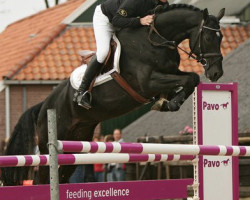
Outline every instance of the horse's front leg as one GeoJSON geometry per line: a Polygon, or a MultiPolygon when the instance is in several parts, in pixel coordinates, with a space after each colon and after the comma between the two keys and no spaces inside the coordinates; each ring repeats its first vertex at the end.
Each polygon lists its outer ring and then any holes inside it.
{"type": "Polygon", "coordinates": [[[154,72],[151,77],[149,87],[151,91],[156,91],[162,94],[166,95],[166,97],[161,99],[156,102],[152,109],[162,111],[178,111],[180,107],[189,96],[193,93],[194,89],[198,84],[200,80],[198,75],[194,73],[188,72],[184,72],[178,71],[178,73],[176,74],[165,74],[154,72]]]}

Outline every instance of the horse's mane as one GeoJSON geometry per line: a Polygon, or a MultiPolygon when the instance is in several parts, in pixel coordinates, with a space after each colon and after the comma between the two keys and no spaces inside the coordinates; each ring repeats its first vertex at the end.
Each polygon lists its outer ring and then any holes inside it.
{"type": "MultiPolygon", "coordinates": [[[[203,10],[192,5],[184,4],[172,4],[166,7],[163,8],[165,9],[161,12],[166,12],[171,10],[180,9],[185,9],[193,11],[198,11],[202,12],[203,10]]],[[[218,23],[218,21],[215,16],[211,15],[208,16],[211,16],[210,20],[212,20],[216,23],[218,23]]]]}
{"type": "Polygon", "coordinates": [[[164,11],[168,11],[176,9],[186,9],[194,11],[200,11],[202,10],[194,6],[186,4],[172,4],[168,6],[164,9],[164,11]]]}

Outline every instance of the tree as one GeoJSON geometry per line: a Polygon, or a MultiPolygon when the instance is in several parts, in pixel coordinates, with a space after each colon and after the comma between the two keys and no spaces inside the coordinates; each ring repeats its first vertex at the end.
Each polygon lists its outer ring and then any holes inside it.
{"type": "MultiPolygon", "coordinates": [[[[45,2],[46,8],[49,8],[50,7],[49,4],[48,0],[44,0],[45,2]]],[[[59,4],[59,0],[55,0],[55,5],[58,5],[59,4]]]]}

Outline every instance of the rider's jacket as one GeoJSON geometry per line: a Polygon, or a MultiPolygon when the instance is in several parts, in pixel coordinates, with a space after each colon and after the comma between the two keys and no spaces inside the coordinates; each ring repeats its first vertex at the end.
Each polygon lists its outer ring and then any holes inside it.
{"type": "Polygon", "coordinates": [[[132,27],[136,27],[141,26],[140,19],[140,18],[145,16],[149,14],[149,11],[156,7],[157,5],[161,5],[164,4],[160,1],[156,0],[106,0],[105,2],[101,4],[101,7],[103,14],[107,16],[111,24],[116,27],[121,28],[132,27]]]}

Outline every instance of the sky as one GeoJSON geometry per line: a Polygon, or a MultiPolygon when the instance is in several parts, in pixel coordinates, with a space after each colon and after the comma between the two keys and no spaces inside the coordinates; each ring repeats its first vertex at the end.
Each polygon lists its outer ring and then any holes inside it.
{"type": "MultiPolygon", "coordinates": [[[[0,0],[0,33],[4,30],[6,26],[16,21],[26,17],[34,14],[42,10],[46,9],[45,2],[44,0],[0,0]]],[[[52,6],[53,6],[55,0],[48,0],[51,7],[52,6]]],[[[59,0],[60,3],[66,2],[68,0],[59,0]]]]}

